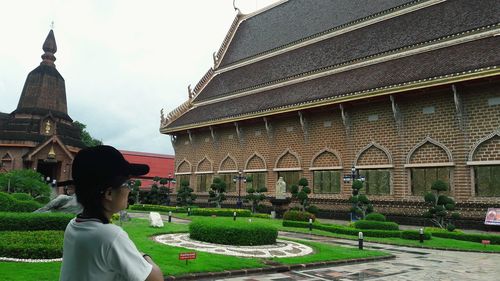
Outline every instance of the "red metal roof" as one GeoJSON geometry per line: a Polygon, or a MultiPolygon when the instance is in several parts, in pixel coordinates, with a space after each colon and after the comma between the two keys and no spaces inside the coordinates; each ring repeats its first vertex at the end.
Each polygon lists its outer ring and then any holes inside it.
{"type": "MultiPolygon", "coordinates": [[[[157,176],[159,177],[166,178],[170,175],[172,178],[174,175],[174,168],[175,156],[171,155],[148,153],[120,150],[126,160],[132,163],[138,163],[145,164],[149,165],[150,169],[149,173],[143,176],[139,177],[139,179],[151,179],[157,176]]],[[[143,183],[143,187],[147,185],[143,183]]]]}

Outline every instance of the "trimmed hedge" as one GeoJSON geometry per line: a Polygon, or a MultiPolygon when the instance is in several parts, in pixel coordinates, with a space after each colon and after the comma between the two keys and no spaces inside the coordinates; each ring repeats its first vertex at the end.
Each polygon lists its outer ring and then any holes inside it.
{"type": "Polygon", "coordinates": [[[13,193],[11,194],[10,194],[14,199],[22,201],[27,201],[35,199],[30,195],[26,193],[13,193]]]}
{"type": "Polygon", "coordinates": [[[442,231],[439,231],[435,232],[431,232],[433,236],[437,237],[454,239],[457,240],[467,241],[481,243],[482,240],[490,240],[490,243],[493,244],[500,245],[500,235],[482,234],[469,234],[456,232],[442,231]]]}
{"type": "MultiPolygon", "coordinates": [[[[401,232],[401,238],[411,240],[420,240],[420,234],[418,230],[406,230],[401,232]]],[[[424,236],[424,240],[430,240],[432,236],[433,235],[429,232],[425,232],[425,230],[423,234],[424,236]]]]}
{"type": "Polygon", "coordinates": [[[378,213],[368,213],[370,214],[366,215],[364,219],[370,221],[379,221],[384,222],[386,221],[386,217],[382,214],[378,213]]]}
{"type": "MultiPolygon", "coordinates": [[[[341,234],[357,236],[362,231],[365,237],[379,237],[383,238],[392,237],[401,238],[401,231],[387,230],[377,230],[365,229],[361,231],[358,229],[339,225],[314,223],[313,226],[314,229],[322,230],[334,233],[341,234]]],[[[305,222],[291,221],[283,221],[283,226],[288,227],[293,227],[308,228],[309,224],[305,222]]]]}
{"type": "Polygon", "coordinates": [[[0,233],[0,256],[4,257],[17,258],[42,259],[61,258],[62,256],[64,233],[63,231],[4,231],[0,233]]]}
{"type": "MultiPolygon", "coordinates": [[[[150,211],[163,212],[168,213],[170,210],[174,213],[187,213],[187,207],[179,207],[163,206],[159,205],[141,204],[130,205],[129,208],[131,210],[146,211],[150,211]]],[[[193,207],[191,207],[191,210],[193,210],[193,207]]]]}
{"type": "Polygon", "coordinates": [[[257,213],[256,214],[252,214],[252,217],[254,217],[266,219],[270,219],[270,215],[269,214],[257,213]]]}
{"type": "Polygon", "coordinates": [[[246,209],[238,209],[216,208],[197,208],[191,210],[191,215],[198,216],[213,216],[211,215],[226,217],[232,217],[234,212],[236,212],[238,218],[239,217],[251,217],[252,215],[251,211],[246,209]]]}
{"type": "Polygon", "coordinates": [[[294,221],[300,221],[309,222],[309,219],[312,219],[313,221],[314,222],[316,218],[314,215],[308,212],[305,212],[293,210],[288,210],[290,211],[286,211],[283,216],[283,220],[294,221]]]}
{"type": "Polygon", "coordinates": [[[211,219],[209,218],[198,218],[189,224],[189,233],[191,239],[218,244],[243,246],[266,245],[275,244],[278,235],[278,231],[276,227],[259,222],[251,222],[240,220],[230,222],[211,219]]]}
{"type": "MultiPolygon", "coordinates": [[[[30,200],[18,200],[14,197],[8,193],[0,192],[0,211],[11,212],[32,212],[42,207],[42,204],[35,201],[30,196],[30,200]]],[[[14,193],[15,196],[21,198],[26,198],[20,193],[14,193]]]]}
{"type": "Polygon", "coordinates": [[[0,212],[0,231],[17,231],[40,230],[64,230],[71,219],[75,216],[74,214],[58,213],[24,213],[0,212]]]}
{"type": "Polygon", "coordinates": [[[397,223],[391,222],[374,221],[364,220],[360,220],[355,222],[354,226],[358,229],[368,229],[389,230],[399,230],[399,226],[397,223]]]}

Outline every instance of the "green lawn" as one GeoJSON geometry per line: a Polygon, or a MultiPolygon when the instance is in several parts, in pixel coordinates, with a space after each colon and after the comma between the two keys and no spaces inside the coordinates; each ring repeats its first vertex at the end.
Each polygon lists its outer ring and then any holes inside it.
{"type": "MultiPolygon", "coordinates": [[[[178,253],[192,251],[188,249],[163,245],[153,241],[150,237],[159,234],[170,233],[187,232],[188,224],[165,223],[165,228],[150,228],[147,220],[139,219],[134,219],[122,226],[137,246],[139,250],[149,254],[161,268],[165,275],[182,275],[197,272],[219,271],[248,268],[266,267],[265,259],[249,258],[241,258],[201,252],[197,252],[197,259],[189,262],[187,266],[184,261],[178,260],[178,253]]],[[[0,280],[4,281],[58,280],[61,262],[48,263],[24,263],[0,262],[0,280]]],[[[302,257],[288,258],[274,258],[273,261],[278,263],[289,264],[345,259],[362,258],[374,256],[382,256],[388,254],[378,251],[360,251],[355,248],[342,247],[327,245],[315,242],[299,241],[314,248],[314,254],[302,257]]],[[[251,218],[257,220],[280,226],[280,222],[276,220],[251,218]]],[[[220,217],[216,220],[227,220],[229,224],[233,219],[220,217]]]]}

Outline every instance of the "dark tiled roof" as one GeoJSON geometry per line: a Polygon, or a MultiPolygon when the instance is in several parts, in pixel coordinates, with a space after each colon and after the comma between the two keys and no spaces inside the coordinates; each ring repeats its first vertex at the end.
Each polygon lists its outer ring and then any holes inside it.
{"type": "Polygon", "coordinates": [[[10,115],[8,113],[4,113],[0,112],[0,119],[4,119],[9,118],[10,115]]]}
{"type": "Polygon", "coordinates": [[[500,36],[496,36],[437,50],[368,66],[300,83],[226,101],[197,107],[189,111],[167,126],[170,129],[185,125],[235,116],[255,112],[284,107],[291,105],[336,97],[340,95],[391,85],[466,71],[487,67],[500,65],[500,36]]]}
{"type": "Polygon", "coordinates": [[[221,65],[226,65],[277,47],[290,43],[315,34],[368,16],[413,1],[411,0],[378,0],[374,1],[358,0],[291,0],[243,21],[240,25],[228,48],[223,58],[221,65]]]}
{"type": "Polygon", "coordinates": [[[23,108],[21,109],[17,109],[12,112],[14,114],[27,114],[32,115],[43,116],[51,114],[54,117],[64,119],[71,122],[73,121],[69,115],[65,113],[56,111],[54,111],[42,108],[23,108]]]}
{"type": "Polygon", "coordinates": [[[273,81],[345,62],[428,41],[450,35],[500,22],[500,1],[480,1],[480,6],[477,1],[460,0],[441,3],[401,16],[387,20],[310,45],[258,62],[216,75],[196,98],[196,101],[203,101],[228,95],[232,92],[273,81]]]}
{"type": "Polygon", "coordinates": [[[67,116],[67,106],[65,85],[65,81],[55,67],[44,64],[42,64],[29,73],[26,79],[16,111],[21,111],[25,112],[34,109],[44,109],[48,111],[61,112],[67,116]]]}

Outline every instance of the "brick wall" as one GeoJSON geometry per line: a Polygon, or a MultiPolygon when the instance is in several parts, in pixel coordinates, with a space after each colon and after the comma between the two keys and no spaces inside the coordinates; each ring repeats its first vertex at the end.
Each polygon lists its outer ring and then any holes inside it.
{"type": "MultiPolygon", "coordinates": [[[[192,163],[197,163],[207,155],[213,162],[214,170],[218,169],[222,160],[229,155],[234,158],[238,169],[262,169],[267,166],[267,186],[270,194],[274,194],[277,172],[272,168],[300,168],[300,177],[307,177],[312,187],[313,181],[311,167],[323,167],[342,166],[344,176],[350,174],[351,165],[386,165],[392,162],[391,175],[391,195],[373,198],[395,202],[423,202],[421,196],[411,196],[410,183],[410,168],[405,168],[405,164],[419,164],[453,162],[451,180],[452,194],[458,202],[480,202],[485,204],[497,202],[498,198],[474,198],[471,167],[467,166],[467,157],[476,142],[500,128],[500,105],[489,105],[488,100],[500,96],[500,83],[493,81],[455,85],[459,97],[458,112],[451,85],[393,95],[399,119],[395,119],[391,100],[386,96],[344,104],[344,113],[349,117],[344,120],[338,105],[302,111],[302,122],[297,112],[268,117],[268,130],[263,119],[246,120],[238,122],[239,138],[234,124],[213,127],[216,136],[214,141],[208,128],[192,131],[193,144],[186,133],[179,133],[175,146],[177,164],[185,158],[192,163]],[[326,151],[336,151],[336,155],[326,151]],[[451,153],[450,160],[446,151],[451,153]]],[[[478,146],[475,159],[483,160],[488,159],[498,160],[500,154],[499,137],[495,137],[478,146]]],[[[312,194],[313,198],[320,200],[321,207],[336,208],[334,200],[346,200],[351,193],[350,184],[341,183],[341,194],[312,194]]],[[[399,208],[392,205],[386,209],[394,211],[399,208]]]]}

